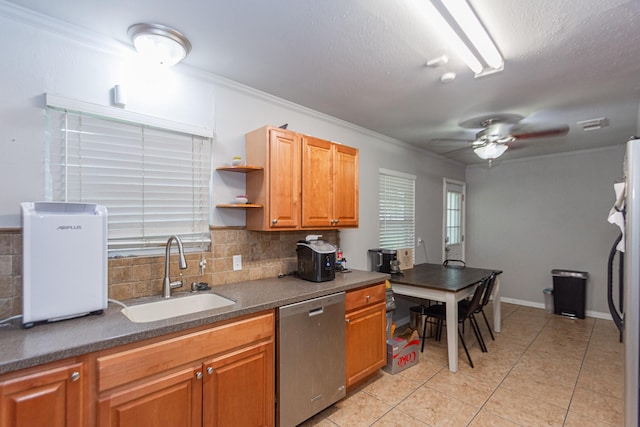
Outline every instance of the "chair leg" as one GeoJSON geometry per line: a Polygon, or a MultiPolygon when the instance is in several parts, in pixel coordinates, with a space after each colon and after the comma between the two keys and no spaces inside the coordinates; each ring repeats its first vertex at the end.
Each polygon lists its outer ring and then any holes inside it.
{"type": "Polygon", "coordinates": [[[474,365],[471,358],[465,343],[464,340],[463,336],[460,330],[460,328],[458,328],[458,334],[463,347],[469,361],[471,367],[474,368],[474,365]]]}
{"type": "Polygon", "coordinates": [[[490,325],[486,316],[486,315],[483,310],[481,312],[485,321],[486,324],[491,336],[492,340],[496,341],[490,325]]]}
{"type": "Polygon", "coordinates": [[[479,326],[475,317],[475,316],[471,315],[469,318],[472,328],[480,346],[482,352],[488,352],[487,348],[479,328],[479,326]]]}
{"type": "Polygon", "coordinates": [[[428,318],[426,319],[424,319],[423,326],[422,335],[422,339],[421,352],[424,352],[424,348],[426,339],[426,335],[427,323],[428,318]]]}

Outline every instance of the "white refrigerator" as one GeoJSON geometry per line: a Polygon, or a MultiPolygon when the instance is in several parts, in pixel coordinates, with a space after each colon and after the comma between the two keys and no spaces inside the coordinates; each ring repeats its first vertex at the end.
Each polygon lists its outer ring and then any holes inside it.
{"type": "Polygon", "coordinates": [[[614,321],[620,330],[624,346],[624,356],[625,382],[624,386],[625,412],[625,427],[635,427],[640,425],[639,409],[640,365],[639,359],[640,327],[640,139],[631,139],[627,144],[624,168],[625,176],[624,183],[616,184],[617,202],[610,212],[609,221],[621,227],[621,234],[614,244],[609,257],[608,286],[609,307],[614,321]]]}

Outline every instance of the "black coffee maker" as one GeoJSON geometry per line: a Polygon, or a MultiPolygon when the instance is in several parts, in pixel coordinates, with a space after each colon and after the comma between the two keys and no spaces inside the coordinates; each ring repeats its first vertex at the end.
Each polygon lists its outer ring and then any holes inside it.
{"type": "Polygon", "coordinates": [[[370,271],[382,272],[383,273],[396,274],[401,273],[399,266],[399,262],[397,258],[397,250],[393,249],[386,249],[379,248],[368,250],[369,258],[369,267],[370,271]]]}

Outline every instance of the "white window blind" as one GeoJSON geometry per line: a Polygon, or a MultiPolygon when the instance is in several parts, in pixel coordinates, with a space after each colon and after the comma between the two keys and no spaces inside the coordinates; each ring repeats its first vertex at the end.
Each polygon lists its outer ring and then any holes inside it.
{"type": "Polygon", "coordinates": [[[164,245],[169,235],[178,234],[187,246],[205,246],[210,242],[209,221],[209,204],[211,173],[211,138],[155,128],[145,125],[112,120],[89,114],[47,108],[49,124],[47,151],[48,198],[52,200],[98,203],[107,206],[109,251],[120,253],[130,251],[141,253],[144,249],[164,245]]]}
{"type": "Polygon", "coordinates": [[[415,176],[387,170],[380,168],[379,175],[379,243],[381,248],[394,249],[413,248],[415,244],[415,176]]]}

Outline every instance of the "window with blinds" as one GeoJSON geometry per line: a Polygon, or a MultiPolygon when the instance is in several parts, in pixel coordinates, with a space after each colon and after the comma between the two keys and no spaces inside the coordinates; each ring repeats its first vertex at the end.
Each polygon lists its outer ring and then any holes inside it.
{"type": "Polygon", "coordinates": [[[108,215],[108,237],[110,254],[157,252],[157,247],[165,244],[169,235],[178,234],[186,246],[204,248],[210,243],[209,220],[209,206],[211,174],[211,138],[193,135],[82,113],[67,111],[49,107],[47,111],[49,123],[46,159],[47,191],[49,200],[99,203],[107,207],[108,215]]]}
{"type": "Polygon", "coordinates": [[[447,244],[460,244],[462,236],[461,229],[462,207],[462,193],[455,191],[447,191],[446,214],[447,215],[446,222],[446,240],[447,244]]]}
{"type": "Polygon", "coordinates": [[[379,241],[380,247],[390,249],[413,248],[415,244],[415,176],[389,170],[379,169],[379,241]]]}

